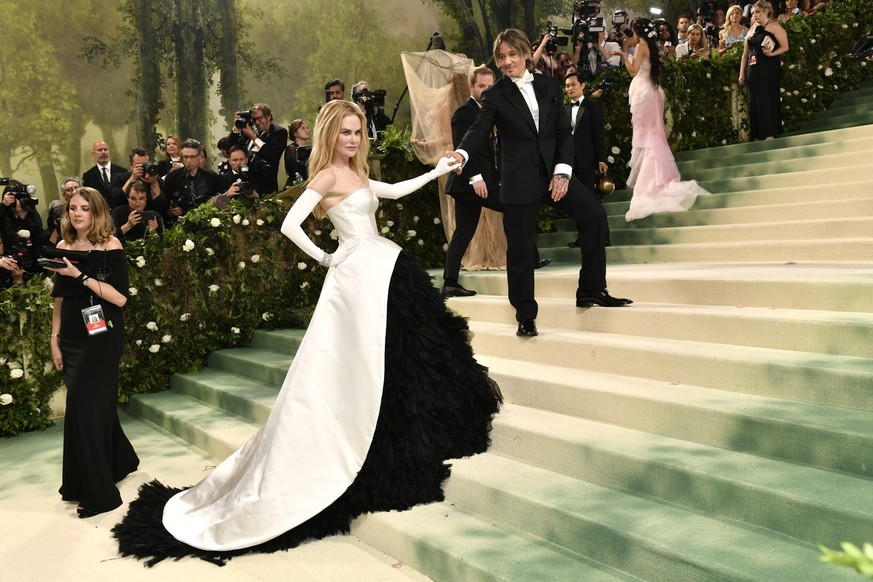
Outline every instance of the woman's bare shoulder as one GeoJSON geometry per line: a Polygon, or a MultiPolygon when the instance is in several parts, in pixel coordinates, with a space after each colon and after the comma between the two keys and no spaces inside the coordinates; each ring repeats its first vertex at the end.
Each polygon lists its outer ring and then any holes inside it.
{"type": "Polygon", "coordinates": [[[105,250],[115,250],[122,249],[123,246],[119,239],[114,236],[112,236],[103,246],[105,250]]]}
{"type": "Polygon", "coordinates": [[[56,248],[60,249],[64,249],[66,250],[70,249],[70,245],[63,239],[60,239],[56,245],[56,248]]]}
{"type": "Polygon", "coordinates": [[[310,179],[306,187],[313,190],[325,197],[331,194],[336,184],[337,178],[334,170],[327,168],[320,171],[310,179]]]}

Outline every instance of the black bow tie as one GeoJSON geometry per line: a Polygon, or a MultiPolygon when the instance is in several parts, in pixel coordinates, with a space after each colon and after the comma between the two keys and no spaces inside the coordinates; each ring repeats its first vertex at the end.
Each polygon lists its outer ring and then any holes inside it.
{"type": "Polygon", "coordinates": [[[581,105],[581,101],[576,101],[571,104],[571,107],[577,107],[581,105]]]}

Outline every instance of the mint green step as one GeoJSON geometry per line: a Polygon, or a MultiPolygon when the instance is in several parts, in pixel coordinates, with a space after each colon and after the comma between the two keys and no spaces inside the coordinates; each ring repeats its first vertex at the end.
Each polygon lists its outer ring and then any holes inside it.
{"type": "Polygon", "coordinates": [[[515,361],[498,357],[477,356],[500,387],[506,401],[515,405],[562,414],[715,447],[810,465],[866,477],[873,477],[873,412],[743,394],[684,384],[676,384],[618,375],[588,372],[583,373],[564,367],[515,361]]]}
{"type": "MultiPolygon", "coordinates": [[[[640,579],[691,582],[806,580],[854,580],[856,574],[819,563],[817,548],[766,531],[714,518],[655,500],[600,486],[488,453],[482,457],[456,462],[446,492],[448,500],[495,523],[525,531],[601,563],[618,568],[640,579]]],[[[544,576],[535,580],[568,580],[544,576]]]]}
{"type": "Polygon", "coordinates": [[[786,399],[873,411],[873,359],[721,344],[710,344],[661,338],[634,337],[617,334],[569,331],[539,326],[540,336],[521,343],[515,335],[515,325],[477,322],[471,322],[475,353],[551,365],[573,367],[584,373],[588,371],[624,375],[786,399]]]}
{"type": "Polygon", "coordinates": [[[241,376],[266,384],[281,386],[287,373],[292,360],[292,356],[265,349],[255,348],[231,348],[213,352],[207,359],[209,367],[241,376]]]}
{"type": "Polygon", "coordinates": [[[830,130],[782,136],[774,140],[739,143],[723,146],[699,150],[691,150],[673,153],[678,164],[687,161],[704,158],[720,158],[729,166],[733,156],[755,152],[769,153],[784,148],[837,142],[847,140],[870,137],[873,133],[873,128],[869,124],[846,128],[839,128],[830,130]]]}
{"type": "MultiPolygon", "coordinates": [[[[847,264],[805,263],[800,264],[750,263],[693,263],[630,265],[609,265],[607,272],[609,288],[616,296],[629,297],[641,303],[679,304],[746,307],[759,307],[769,309],[803,309],[840,312],[873,312],[873,281],[870,276],[873,264],[860,262],[847,264]]],[[[553,298],[568,302],[574,301],[579,267],[573,264],[549,266],[536,272],[536,299],[553,298]]],[[[505,298],[507,294],[506,272],[501,271],[484,272],[462,272],[460,279],[463,286],[485,293],[505,298]]],[[[451,305],[462,304],[468,299],[451,299],[451,305]]]]}
{"type": "Polygon", "coordinates": [[[227,457],[246,442],[258,430],[259,425],[242,419],[191,397],[171,391],[137,395],[131,399],[128,410],[131,415],[147,421],[203,450],[215,459],[221,460],[227,457]]]}
{"type": "MultiPolygon", "coordinates": [[[[867,358],[871,352],[870,339],[873,335],[873,313],[828,311],[741,306],[648,303],[638,296],[632,306],[619,309],[577,308],[574,301],[564,298],[540,297],[537,323],[542,327],[582,332],[671,339],[701,343],[723,344],[867,358]]],[[[452,308],[471,320],[498,324],[512,322],[515,313],[506,298],[497,296],[478,296],[474,301],[450,301],[452,308]]]]}
{"type": "Polygon", "coordinates": [[[873,480],[866,478],[714,447],[550,412],[509,405],[494,424],[490,454],[505,456],[589,483],[632,492],[691,510],[759,526],[813,544],[838,545],[841,540],[862,540],[873,531],[873,480]]]}
{"type": "Polygon", "coordinates": [[[174,393],[185,395],[241,418],[260,425],[266,421],[278,393],[278,386],[269,385],[213,368],[206,368],[198,372],[186,374],[176,374],[171,377],[170,387],[174,393]]]}
{"type": "Polygon", "coordinates": [[[460,509],[453,503],[438,503],[415,507],[405,512],[373,513],[359,518],[352,523],[352,534],[438,581],[489,582],[573,581],[604,582],[630,581],[636,579],[534,537],[510,528],[502,527],[460,509]]]}

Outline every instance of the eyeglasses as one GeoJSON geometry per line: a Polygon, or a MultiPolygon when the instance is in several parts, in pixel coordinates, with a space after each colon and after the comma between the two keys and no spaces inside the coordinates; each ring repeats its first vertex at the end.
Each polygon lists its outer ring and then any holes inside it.
{"type": "Polygon", "coordinates": [[[63,192],[66,193],[71,193],[76,191],[79,187],[80,186],[74,186],[72,187],[67,187],[63,189],[63,192]]]}
{"type": "Polygon", "coordinates": [[[196,159],[200,157],[200,154],[196,154],[198,155],[182,155],[182,159],[187,160],[192,160],[196,159]]]}

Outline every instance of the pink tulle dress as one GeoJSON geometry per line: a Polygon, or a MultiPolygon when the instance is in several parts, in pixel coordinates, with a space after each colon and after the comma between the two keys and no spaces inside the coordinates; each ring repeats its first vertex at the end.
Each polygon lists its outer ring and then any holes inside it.
{"type": "Polygon", "coordinates": [[[674,212],[688,210],[694,203],[697,196],[710,194],[693,180],[683,182],[666,138],[667,134],[664,122],[664,94],[662,89],[653,85],[650,78],[650,63],[648,58],[641,63],[638,73],[632,80],[628,91],[633,131],[631,158],[629,162],[630,172],[627,182],[628,187],[634,189],[629,209],[625,217],[628,222],[661,212],[674,212]]]}

